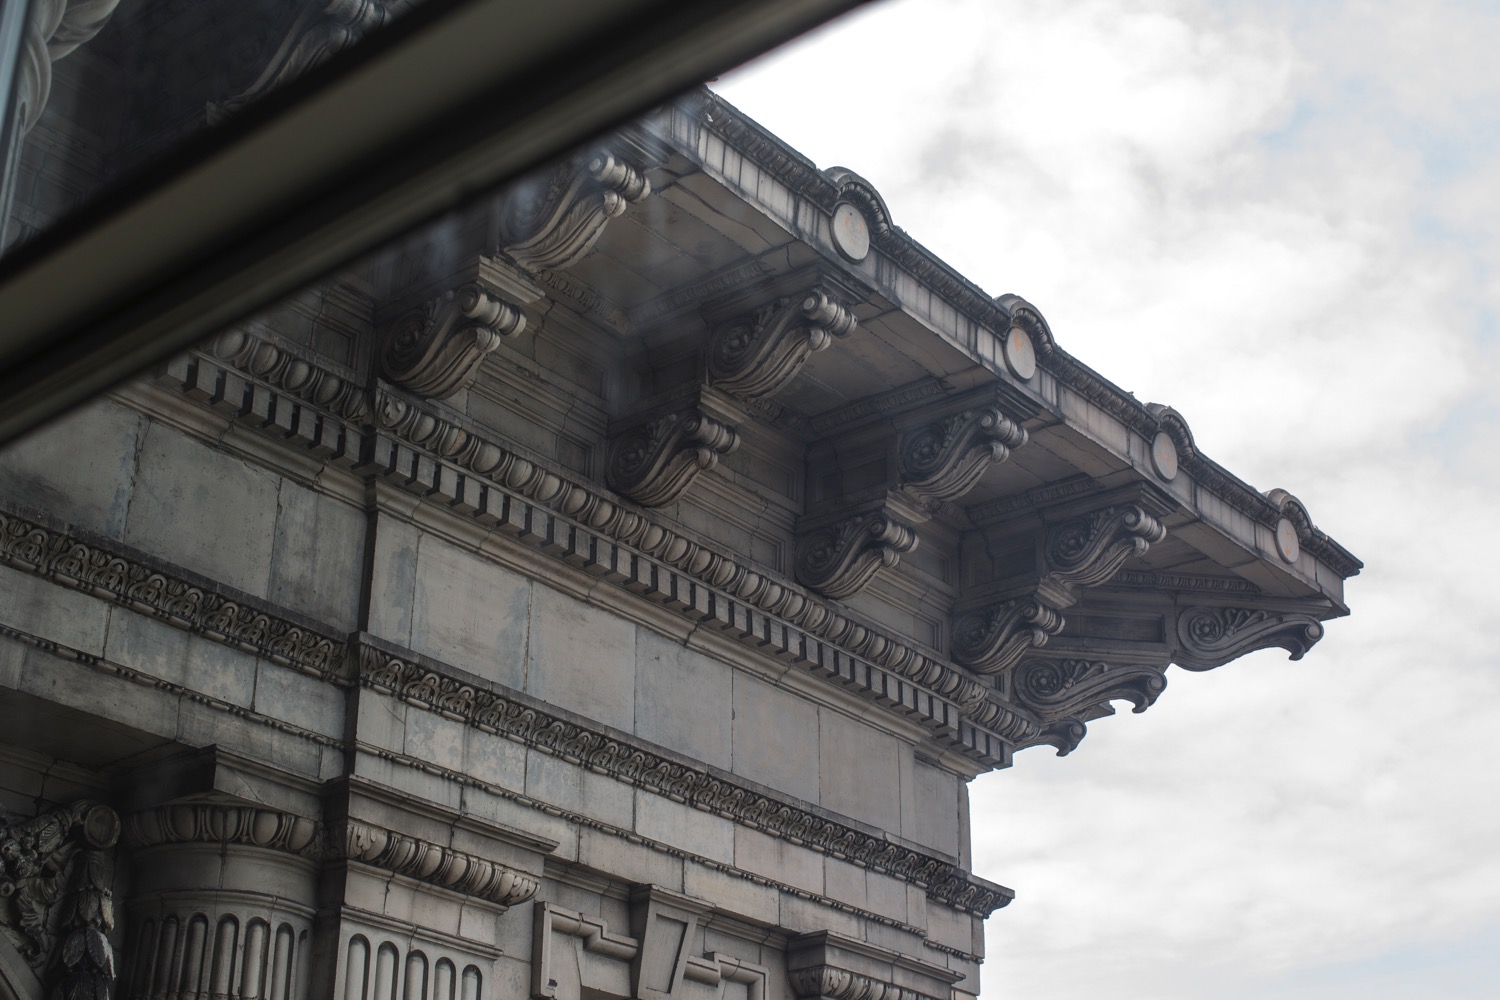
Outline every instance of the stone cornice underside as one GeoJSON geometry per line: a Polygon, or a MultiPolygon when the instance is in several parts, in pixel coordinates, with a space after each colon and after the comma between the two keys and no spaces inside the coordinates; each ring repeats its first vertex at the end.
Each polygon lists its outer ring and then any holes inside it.
{"type": "MultiPolygon", "coordinates": [[[[983,916],[1013,899],[1012,891],[973,876],[956,865],[842,823],[772,793],[746,786],[729,775],[675,760],[626,735],[594,729],[526,696],[459,675],[463,672],[361,634],[337,639],[329,629],[294,620],[265,602],[227,589],[220,591],[180,570],[170,571],[117,544],[79,536],[0,511],[0,562],[332,683],[363,686],[561,758],[773,836],[916,885],[934,901],[983,916]]],[[[130,668],[1,627],[1,633],[149,686],[176,689],[130,668]]],[[[254,714],[181,688],[175,692],[247,718],[254,714]]],[[[343,745],[334,736],[296,732],[330,746],[343,745]]]]}
{"type": "MultiPolygon", "coordinates": [[[[852,175],[835,170],[819,171],[816,165],[715,94],[705,89],[688,96],[672,113],[691,120],[689,128],[700,129],[722,140],[795,194],[830,215],[841,200],[857,204],[867,215],[872,247],[982,329],[1000,334],[1017,324],[1034,340],[1039,365],[1059,382],[1149,441],[1157,432],[1168,431],[1179,448],[1182,469],[1205,490],[1261,525],[1273,528],[1283,515],[1283,507],[1196,450],[1179,416],[1164,407],[1142,403],[1057,346],[1043,317],[1016,295],[993,298],[893,224],[880,196],[852,175]]],[[[1363,564],[1349,551],[1310,523],[1296,524],[1302,548],[1345,578],[1357,574],[1363,564]]]]}
{"type": "Polygon", "coordinates": [[[174,360],[161,382],[279,440],[299,443],[314,455],[385,481],[673,611],[696,626],[715,628],[753,651],[828,679],[903,717],[919,720],[938,742],[987,767],[1006,765],[1010,747],[1036,735],[1037,721],[999,701],[995,691],[972,674],[858,618],[793,583],[762,572],[725,551],[508,446],[479,437],[434,410],[392,390],[378,388],[369,407],[322,411],[301,390],[310,382],[332,383],[337,376],[268,342],[236,333],[216,341],[215,353],[228,358],[188,355],[174,360]]]}

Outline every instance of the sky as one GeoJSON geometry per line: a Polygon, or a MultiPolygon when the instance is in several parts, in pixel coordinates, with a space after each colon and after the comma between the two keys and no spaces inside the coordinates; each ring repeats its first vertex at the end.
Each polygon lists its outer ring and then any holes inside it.
{"type": "Polygon", "coordinates": [[[1500,787],[1492,738],[1500,731],[1500,529],[1500,281],[1500,5],[1425,3],[886,0],[712,84],[723,96],[820,164],[854,169],[881,191],[896,223],[991,294],[1018,293],[1040,307],[1061,346],[1141,399],[1171,404],[1185,415],[1201,450],[1261,490],[1284,487],[1367,566],[1345,591],[1352,609],[1301,662],[1267,650],[1203,675],[1171,668],[1168,688],[1149,713],[1100,719],[1069,758],[1038,747],[972,784],[975,871],[1017,890],[1018,900],[989,920],[983,996],[1071,1000],[1496,998],[1500,992],[1500,787]]]}

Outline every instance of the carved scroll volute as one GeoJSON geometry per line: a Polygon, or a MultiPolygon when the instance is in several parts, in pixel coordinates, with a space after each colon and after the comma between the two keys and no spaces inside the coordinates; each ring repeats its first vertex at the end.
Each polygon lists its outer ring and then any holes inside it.
{"type": "Polygon", "coordinates": [[[1129,557],[1144,555],[1151,544],[1162,541],[1166,536],[1166,528],[1137,504],[1123,504],[1110,507],[1063,523],[1049,533],[1046,546],[1047,578],[1049,583],[1064,588],[1097,586],[1109,580],[1129,557]]]}
{"type": "Polygon", "coordinates": [[[791,381],[812,353],[825,349],[834,337],[846,337],[857,324],[849,309],[820,289],[813,289],[798,299],[781,299],[757,309],[753,313],[722,324],[711,335],[706,358],[710,384],[744,400],[771,395],[791,381]]]}
{"type": "Polygon", "coordinates": [[[507,202],[500,220],[500,248],[528,271],[561,270],[579,261],[593,248],[609,220],[622,214],[629,205],[647,198],[651,190],[643,168],[627,163],[615,153],[600,150],[586,157],[575,157],[555,169],[545,181],[522,186],[507,202]]]}
{"type": "Polygon", "coordinates": [[[56,1000],[94,1000],[108,996],[115,977],[114,954],[108,937],[113,928],[112,855],[121,830],[120,818],[107,806],[83,800],[65,808],[20,822],[0,821],[0,919],[56,1000]]]}
{"type": "Polygon", "coordinates": [[[1024,659],[1013,673],[1012,691],[1017,701],[1034,712],[1046,723],[1069,717],[1092,718],[1109,713],[1108,703],[1116,699],[1131,702],[1134,712],[1143,712],[1154,703],[1166,686],[1163,666],[1144,664],[1114,664],[1084,659],[1024,659]]]}
{"type": "Polygon", "coordinates": [[[1004,461],[1012,449],[1021,447],[1028,440],[1026,431],[996,408],[991,406],[970,410],[939,420],[905,436],[900,447],[900,466],[903,491],[920,500],[952,500],[968,493],[991,465],[1004,461]]]}
{"type": "Polygon", "coordinates": [[[918,540],[915,528],[882,509],[873,512],[852,516],[808,533],[797,545],[796,574],[798,582],[812,590],[830,598],[841,599],[851,596],[863,588],[882,567],[895,567],[902,555],[915,549],[918,540]]]}
{"type": "Polygon", "coordinates": [[[957,617],[954,623],[951,653],[956,662],[979,673],[991,674],[1000,672],[1015,664],[1027,651],[1045,644],[1049,636],[1060,631],[1064,623],[1063,616],[1050,607],[1030,599],[1015,599],[967,612],[957,617]]]}
{"type": "Polygon", "coordinates": [[[1178,649],[1173,661],[1186,669],[1197,671],[1212,669],[1258,649],[1277,647],[1287,650],[1292,660],[1299,660],[1324,634],[1324,627],[1315,617],[1303,613],[1270,611],[1262,609],[1199,606],[1186,608],[1179,616],[1177,626],[1178,649]]]}
{"type": "Polygon", "coordinates": [[[478,284],[471,281],[400,315],[385,333],[380,356],[381,374],[388,380],[415,393],[435,399],[446,398],[469,386],[485,357],[506,337],[515,335],[525,328],[525,317],[519,308],[478,284]]]}
{"type": "Polygon", "coordinates": [[[624,432],[612,441],[608,463],[608,482],[615,491],[644,506],[655,507],[672,503],[688,488],[696,477],[716,464],[720,456],[731,452],[739,445],[739,435],[733,427],[694,407],[655,418],[624,432]]]}

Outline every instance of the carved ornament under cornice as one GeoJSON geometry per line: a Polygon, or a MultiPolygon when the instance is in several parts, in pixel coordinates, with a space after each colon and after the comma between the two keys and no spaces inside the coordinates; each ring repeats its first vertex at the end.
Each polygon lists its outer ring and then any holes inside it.
{"type": "Polygon", "coordinates": [[[1145,711],[1166,687],[1165,665],[1133,664],[1113,664],[1095,660],[1068,658],[1059,660],[1024,659],[1013,674],[1012,694],[1019,703],[1035,712],[1047,724],[1070,717],[1086,720],[1108,712],[1108,702],[1118,699],[1130,701],[1137,713],[1145,711]]]}
{"type": "Polygon", "coordinates": [[[52,79],[52,64],[95,37],[113,14],[120,0],[32,0],[29,22],[24,26],[12,105],[19,118],[20,135],[27,133],[40,118],[50,94],[52,79]]]}
{"type": "Polygon", "coordinates": [[[632,427],[611,440],[607,470],[608,483],[615,491],[644,506],[657,507],[672,503],[687,489],[698,475],[716,465],[720,457],[735,450],[740,440],[736,429],[695,406],[661,415],[632,427]]]}
{"type": "Polygon", "coordinates": [[[536,877],[489,860],[353,819],[344,822],[329,839],[326,854],[329,859],[353,861],[466,895],[480,898],[504,907],[512,906],[532,898],[540,884],[536,877]]]}
{"type": "Polygon", "coordinates": [[[415,0],[328,0],[324,5],[306,4],[287,32],[278,48],[255,81],[243,92],[218,104],[209,104],[207,117],[210,123],[217,123],[241,110],[340,51],[411,6],[415,0]]]}
{"type": "Polygon", "coordinates": [[[99,1000],[108,996],[115,977],[114,953],[108,937],[113,928],[113,851],[120,834],[120,819],[111,808],[95,802],[83,801],[27,819],[0,819],[0,923],[47,988],[49,1000],[99,1000]]]}
{"type": "Polygon", "coordinates": [[[834,337],[846,337],[857,325],[850,308],[819,288],[813,288],[804,295],[776,300],[718,326],[710,336],[705,365],[711,385],[743,400],[770,395],[785,386],[801,368],[811,354],[827,347],[834,337]]]}
{"type": "Polygon", "coordinates": [[[468,282],[403,313],[384,332],[378,357],[383,378],[412,392],[437,400],[450,397],[471,383],[485,357],[507,337],[518,335],[525,327],[525,317],[520,308],[476,282],[468,282]]]}
{"type": "Polygon", "coordinates": [[[1252,651],[1274,647],[1287,649],[1292,660],[1299,660],[1324,635],[1324,628],[1317,618],[1309,614],[1248,608],[1195,606],[1182,610],[1177,622],[1178,647],[1173,661],[1186,669],[1200,671],[1216,668],[1252,651]]]}
{"type": "Polygon", "coordinates": [[[927,502],[957,499],[973,488],[988,468],[1008,458],[1011,449],[1022,447],[1027,441],[1027,432],[994,406],[984,406],[945,417],[904,436],[899,450],[901,490],[917,500],[927,502]]]}
{"type": "Polygon", "coordinates": [[[994,674],[1009,668],[1031,649],[1045,644],[1048,637],[1062,630],[1064,617],[1051,607],[1029,598],[1018,598],[970,611],[955,617],[950,653],[957,663],[979,673],[994,674]]]}
{"type": "Polygon", "coordinates": [[[273,343],[242,330],[232,329],[214,338],[207,347],[213,356],[298,398],[327,408],[342,417],[352,420],[364,420],[370,413],[362,389],[356,384],[305,360],[273,343]]]}
{"type": "Polygon", "coordinates": [[[530,272],[562,270],[573,265],[587,255],[602,234],[607,223],[650,194],[645,151],[641,149],[625,150],[629,143],[621,137],[614,142],[621,148],[604,148],[568,159],[545,177],[515,186],[506,201],[499,224],[499,249],[530,272]]]}
{"type": "Polygon", "coordinates": [[[820,965],[791,971],[789,975],[794,995],[800,1000],[935,1000],[928,995],[863,974],[827,965],[820,965]]]}
{"type": "Polygon", "coordinates": [[[1108,581],[1130,556],[1143,556],[1151,544],[1162,541],[1166,536],[1166,528],[1137,504],[1128,503],[1108,507],[1064,522],[1048,532],[1045,550],[1046,572],[1043,583],[1052,602],[1065,606],[1072,603],[1072,589],[1079,587],[1093,587],[1108,581]]]}
{"type": "Polygon", "coordinates": [[[796,551],[796,574],[798,582],[812,590],[834,599],[843,599],[860,591],[882,567],[895,567],[902,555],[915,549],[918,539],[914,528],[896,515],[883,508],[872,511],[855,514],[809,532],[799,538],[796,551]]]}

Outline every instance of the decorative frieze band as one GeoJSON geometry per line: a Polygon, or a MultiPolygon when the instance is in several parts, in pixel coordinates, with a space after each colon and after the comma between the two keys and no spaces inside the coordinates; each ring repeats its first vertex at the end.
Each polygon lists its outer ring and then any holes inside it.
{"type": "Polygon", "coordinates": [[[734,822],[924,887],[931,899],[983,916],[1012,899],[1009,890],[978,881],[960,867],[814,813],[794,802],[751,790],[710,770],[669,759],[638,745],[589,728],[548,711],[545,706],[445,675],[414,657],[376,645],[369,637],[361,637],[357,654],[360,684],[579,764],[588,769],[730,819],[734,822]]]}

